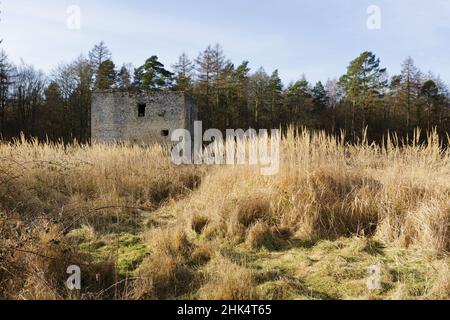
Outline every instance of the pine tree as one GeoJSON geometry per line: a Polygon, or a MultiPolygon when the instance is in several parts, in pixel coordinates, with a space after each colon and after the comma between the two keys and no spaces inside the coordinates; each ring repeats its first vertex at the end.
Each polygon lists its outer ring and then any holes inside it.
{"type": "Polygon", "coordinates": [[[272,125],[277,124],[282,115],[282,111],[283,99],[282,95],[283,91],[283,84],[281,79],[279,76],[279,71],[275,70],[270,76],[269,85],[270,103],[271,119],[272,125]]]}
{"type": "Polygon", "coordinates": [[[101,90],[111,89],[116,83],[117,77],[117,75],[114,62],[110,60],[105,60],[107,61],[102,62],[100,66],[97,71],[96,76],[95,88],[101,90]]]}
{"type": "Polygon", "coordinates": [[[380,60],[371,52],[364,52],[359,57],[352,61],[347,69],[347,74],[341,77],[340,81],[340,85],[344,88],[346,97],[352,103],[352,117],[351,128],[352,134],[355,134],[355,116],[356,108],[360,108],[362,112],[362,129],[366,128],[368,114],[370,110],[382,95],[387,85],[386,74],[386,69],[380,67],[380,60]]]}
{"type": "Polygon", "coordinates": [[[132,84],[131,74],[129,70],[133,69],[131,65],[126,65],[124,64],[121,68],[117,76],[117,84],[120,89],[125,89],[125,90],[130,88],[132,84]]]}
{"type": "Polygon", "coordinates": [[[64,100],[61,94],[61,91],[58,84],[53,80],[44,91],[45,100],[44,111],[47,115],[43,124],[46,128],[46,135],[54,141],[60,138],[65,136],[66,128],[70,126],[70,123],[68,123],[64,106],[64,100]]]}
{"type": "Polygon", "coordinates": [[[312,90],[313,97],[314,109],[315,112],[320,112],[327,108],[326,107],[328,103],[328,98],[326,90],[321,81],[319,81],[312,90]]]}
{"type": "Polygon", "coordinates": [[[433,80],[427,80],[422,86],[420,90],[420,96],[424,99],[426,108],[425,109],[427,120],[427,130],[429,131],[431,130],[432,116],[433,113],[436,113],[436,109],[435,109],[439,102],[439,90],[436,84],[433,80]]]}
{"type": "Polygon", "coordinates": [[[285,107],[291,123],[300,123],[304,125],[308,124],[312,103],[312,95],[309,84],[304,74],[301,79],[289,85],[285,93],[285,107]]]}
{"type": "Polygon", "coordinates": [[[163,64],[158,61],[158,56],[151,56],[144,64],[136,69],[134,77],[135,79],[134,85],[141,89],[149,90],[158,91],[170,88],[172,84],[173,79],[173,75],[170,71],[166,70],[163,64]]]}
{"type": "Polygon", "coordinates": [[[249,63],[248,61],[243,61],[240,65],[236,67],[232,75],[231,82],[232,98],[233,100],[230,104],[230,112],[232,116],[232,122],[233,126],[239,128],[246,127],[250,126],[250,114],[248,108],[248,94],[249,78],[250,68],[248,67],[249,63]]]}

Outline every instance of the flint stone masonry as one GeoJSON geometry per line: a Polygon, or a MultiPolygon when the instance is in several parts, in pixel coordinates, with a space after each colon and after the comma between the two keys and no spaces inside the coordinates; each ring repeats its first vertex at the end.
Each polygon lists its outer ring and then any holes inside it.
{"type": "Polygon", "coordinates": [[[174,129],[187,129],[193,134],[194,121],[197,120],[197,109],[193,100],[189,96],[182,92],[123,92],[111,90],[105,91],[96,91],[93,95],[92,102],[91,115],[92,141],[104,143],[128,142],[141,144],[162,143],[170,143],[170,136],[174,129]]]}

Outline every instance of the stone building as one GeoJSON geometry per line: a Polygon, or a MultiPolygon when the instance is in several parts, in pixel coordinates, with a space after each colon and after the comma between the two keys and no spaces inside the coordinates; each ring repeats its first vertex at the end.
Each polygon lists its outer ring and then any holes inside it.
{"type": "Polygon", "coordinates": [[[186,129],[193,132],[194,121],[197,119],[197,109],[195,103],[189,96],[182,92],[147,92],[143,91],[129,92],[125,92],[117,90],[108,90],[104,91],[96,91],[93,95],[91,113],[91,137],[93,142],[111,143],[118,142],[128,142],[144,144],[159,143],[170,143],[170,136],[173,130],[178,129],[186,129]]]}

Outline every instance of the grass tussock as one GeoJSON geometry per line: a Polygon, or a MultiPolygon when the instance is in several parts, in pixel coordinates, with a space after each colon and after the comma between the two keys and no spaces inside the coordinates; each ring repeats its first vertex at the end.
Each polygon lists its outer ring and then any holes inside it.
{"type": "Polygon", "coordinates": [[[174,298],[203,299],[449,299],[450,204],[450,150],[442,148],[437,138],[431,134],[426,145],[414,144],[401,147],[390,137],[380,146],[363,141],[356,145],[345,144],[343,139],[330,137],[322,133],[291,129],[282,139],[280,172],[273,176],[262,176],[257,166],[227,166],[210,168],[172,165],[166,148],[160,146],[142,147],[127,145],[68,146],[20,141],[0,146],[0,299],[88,299],[103,298],[170,299],[174,298]],[[67,265],[80,264],[87,279],[81,292],[69,292],[64,286],[67,265]],[[381,266],[383,288],[375,292],[366,289],[367,268],[374,265],[381,266]]]}
{"type": "Polygon", "coordinates": [[[198,298],[205,300],[253,300],[258,298],[255,288],[255,278],[252,271],[242,266],[240,266],[232,262],[225,258],[221,257],[210,264],[205,272],[205,278],[204,285],[199,289],[198,298]]]}

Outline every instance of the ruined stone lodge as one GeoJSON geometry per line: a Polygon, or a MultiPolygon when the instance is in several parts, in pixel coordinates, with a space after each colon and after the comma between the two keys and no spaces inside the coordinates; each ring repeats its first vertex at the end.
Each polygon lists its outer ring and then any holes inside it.
{"type": "Polygon", "coordinates": [[[195,103],[189,96],[182,92],[148,92],[144,91],[132,92],[125,92],[113,90],[108,90],[104,91],[96,91],[93,95],[92,102],[91,115],[92,141],[104,143],[127,142],[145,144],[170,142],[170,136],[173,130],[182,128],[193,132],[193,128],[194,122],[197,118],[197,109],[195,103]]]}

